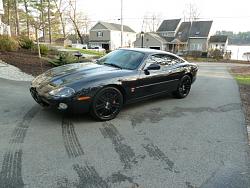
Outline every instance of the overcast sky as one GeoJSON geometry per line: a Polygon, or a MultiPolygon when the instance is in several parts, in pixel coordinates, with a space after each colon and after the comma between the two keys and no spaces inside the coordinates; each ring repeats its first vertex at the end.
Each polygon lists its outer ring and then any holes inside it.
{"type": "MultiPolygon", "coordinates": [[[[228,30],[236,32],[243,31],[250,31],[250,0],[238,0],[234,1],[226,0],[194,0],[190,1],[186,0],[174,0],[170,1],[166,0],[123,0],[124,13],[123,14],[124,20],[124,24],[129,25],[133,29],[138,32],[140,32],[142,27],[142,19],[145,14],[152,13],[159,15],[161,15],[162,19],[183,18],[183,13],[185,8],[188,3],[192,3],[195,4],[200,14],[200,18],[205,18],[205,20],[214,20],[212,27],[211,34],[218,30],[228,30]]],[[[117,19],[121,18],[120,17],[120,0],[92,0],[84,1],[78,0],[78,7],[87,14],[93,22],[99,20],[118,23],[117,19]]]]}

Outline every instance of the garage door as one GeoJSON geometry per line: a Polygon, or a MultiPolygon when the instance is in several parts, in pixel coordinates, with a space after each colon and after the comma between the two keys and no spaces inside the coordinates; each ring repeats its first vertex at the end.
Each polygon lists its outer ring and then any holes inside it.
{"type": "Polygon", "coordinates": [[[153,49],[160,50],[160,47],[150,47],[150,49],[153,49]]]}

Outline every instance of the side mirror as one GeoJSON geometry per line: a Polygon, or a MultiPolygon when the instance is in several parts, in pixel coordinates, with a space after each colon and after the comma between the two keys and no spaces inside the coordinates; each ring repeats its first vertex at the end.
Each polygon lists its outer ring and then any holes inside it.
{"type": "Polygon", "coordinates": [[[150,64],[144,71],[146,75],[149,75],[150,74],[149,70],[160,70],[161,66],[160,68],[160,65],[156,64],[150,64]]]}

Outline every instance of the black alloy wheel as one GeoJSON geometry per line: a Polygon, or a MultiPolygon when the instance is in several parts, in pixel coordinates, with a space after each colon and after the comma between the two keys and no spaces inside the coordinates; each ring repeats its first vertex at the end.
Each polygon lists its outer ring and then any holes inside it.
{"type": "Polygon", "coordinates": [[[189,94],[191,87],[192,81],[190,77],[191,76],[186,75],[184,76],[183,76],[178,86],[176,91],[174,93],[177,98],[182,99],[180,98],[184,98],[189,94]]]}
{"type": "Polygon", "coordinates": [[[92,116],[96,119],[103,121],[107,121],[112,119],[115,118],[120,111],[122,107],[123,103],[123,96],[122,94],[117,88],[113,87],[108,87],[101,89],[96,95],[92,103],[91,111],[90,111],[92,116]]]}

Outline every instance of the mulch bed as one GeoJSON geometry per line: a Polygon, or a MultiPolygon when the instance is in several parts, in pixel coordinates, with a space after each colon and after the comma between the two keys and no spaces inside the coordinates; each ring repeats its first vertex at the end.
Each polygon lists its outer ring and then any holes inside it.
{"type": "MultiPolygon", "coordinates": [[[[241,100],[243,105],[246,121],[247,126],[248,128],[249,144],[250,146],[250,85],[240,84],[239,85],[241,100]]],[[[233,74],[242,75],[250,75],[250,67],[233,67],[231,70],[233,74]]]]}
{"type": "Polygon", "coordinates": [[[17,67],[24,72],[30,74],[34,76],[36,76],[53,67],[52,65],[48,63],[49,62],[43,59],[39,59],[37,53],[27,50],[20,50],[16,52],[0,52],[0,59],[7,63],[17,67]]]}

